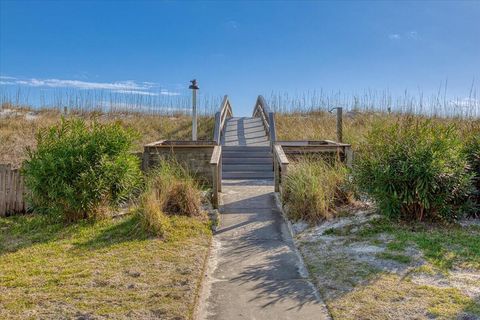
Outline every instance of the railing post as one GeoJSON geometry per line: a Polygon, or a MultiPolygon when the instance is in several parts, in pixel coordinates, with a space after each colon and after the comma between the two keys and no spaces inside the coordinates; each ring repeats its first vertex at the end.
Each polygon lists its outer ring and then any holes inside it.
{"type": "Polygon", "coordinates": [[[223,157],[221,153],[220,155],[220,158],[218,166],[217,181],[217,188],[218,192],[222,192],[222,158],[223,157]]]}
{"type": "Polygon", "coordinates": [[[213,183],[212,190],[213,191],[212,198],[212,205],[214,209],[218,209],[219,202],[218,201],[218,166],[212,166],[212,185],[213,183]]]}
{"type": "Polygon", "coordinates": [[[351,147],[349,145],[347,148],[346,146],[344,150],[345,154],[345,160],[347,167],[352,168],[353,164],[353,151],[351,147]]]}
{"type": "Polygon", "coordinates": [[[343,108],[341,107],[337,107],[337,115],[336,124],[337,142],[342,143],[343,141],[343,118],[342,120],[343,112],[343,108]]]}
{"type": "Polygon", "coordinates": [[[275,192],[279,192],[280,190],[280,175],[278,161],[275,151],[274,153],[274,178],[275,188],[275,192]]]}

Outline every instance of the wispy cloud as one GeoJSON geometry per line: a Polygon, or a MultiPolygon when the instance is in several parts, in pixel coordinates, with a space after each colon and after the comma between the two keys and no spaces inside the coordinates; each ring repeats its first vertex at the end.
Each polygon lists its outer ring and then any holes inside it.
{"type": "Polygon", "coordinates": [[[401,39],[401,36],[398,34],[389,34],[388,37],[390,40],[397,40],[401,39]]]}
{"type": "Polygon", "coordinates": [[[414,30],[413,30],[406,33],[398,34],[400,33],[394,33],[388,34],[388,38],[391,40],[399,40],[403,39],[410,40],[419,40],[420,38],[418,32],[414,30]]]}
{"type": "Polygon", "coordinates": [[[239,26],[238,22],[235,20],[231,19],[226,22],[227,27],[235,30],[238,30],[239,26]]]}
{"type": "Polygon", "coordinates": [[[23,79],[7,76],[0,76],[1,81],[0,82],[1,85],[15,85],[45,88],[68,88],[79,89],[102,90],[110,90],[117,93],[155,96],[162,95],[179,95],[179,93],[164,89],[163,90],[159,84],[151,82],[136,82],[131,80],[111,82],[91,82],[78,80],[56,79],[39,79],[37,78],[23,79]]]}
{"type": "Polygon", "coordinates": [[[408,34],[408,38],[414,40],[418,40],[419,38],[418,32],[416,31],[410,31],[408,34]]]}

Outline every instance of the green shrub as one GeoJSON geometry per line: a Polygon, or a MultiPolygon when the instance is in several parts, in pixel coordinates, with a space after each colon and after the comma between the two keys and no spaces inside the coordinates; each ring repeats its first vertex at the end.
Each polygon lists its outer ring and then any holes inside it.
{"type": "Polygon", "coordinates": [[[347,168],[343,165],[338,163],[331,165],[323,161],[311,159],[304,159],[294,163],[289,170],[285,180],[283,194],[283,201],[288,207],[288,215],[291,220],[304,220],[312,223],[324,219],[331,218],[335,213],[336,206],[350,201],[352,196],[348,184],[347,168]]]}
{"type": "Polygon", "coordinates": [[[136,136],[132,131],[125,129],[117,124],[102,124],[95,122],[89,125],[79,119],[66,120],[62,119],[61,123],[48,129],[42,130],[36,136],[37,146],[36,151],[29,150],[27,159],[23,165],[23,173],[25,177],[25,182],[30,192],[30,200],[35,209],[64,217],[71,221],[98,215],[107,211],[110,207],[118,205],[128,200],[131,195],[137,190],[141,181],[141,171],[139,165],[139,159],[128,152],[136,136]]]}
{"type": "Polygon", "coordinates": [[[355,179],[361,191],[365,192],[377,202],[382,212],[388,216],[407,220],[438,219],[449,221],[455,220],[470,207],[468,199],[472,190],[471,174],[466,171],[467,163],[462,153],[462,145],[458,137],[458,133],[454,126],[445,125],[426,120],[408,118],[400,123],[386,126],[381,123],[376,123],[364,142],[360,147],[361,152],[355,163],[355,179]]]}
{"type": "Polygon", "coordinates": [[[472,210],[472,215],[478,217],[480,216],[480,132],[476,132],[476,134],[472,134],[466,141],[464,150],[465,156],[468,162],[468,170],[473,176],[473,184],[475,189],[471,197],[475,207],[473,211],[472,210]]]}
{"type": "Polygon", "coordinates": [[[172,160],[169,161],[165,160],[160,162],[157,168],[149,172],[145,190],[140,197],[138,208],[138,212],[141,216],[144,228],[160,236],[166,236],[171,228],[169,216],[179,216],[198,217],[203,218],[204,214],[201,209],[201,193],[198,184],[192,177],[189,172],[176,162],[172,160]]]}

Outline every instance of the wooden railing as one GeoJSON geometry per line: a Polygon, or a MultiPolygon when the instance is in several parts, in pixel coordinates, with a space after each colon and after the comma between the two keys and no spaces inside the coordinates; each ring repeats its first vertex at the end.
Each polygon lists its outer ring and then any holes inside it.
{"type": "Polygon", "coordinates": [[[215,145],[210,162],[212,172],[213,184],[213,188],[212,201],[213,207],[217,209],[219,205],[219,194],[222,190],[222,155],[221,138],[224,131],[225,125],[228,118],[233,116],[232,108],[229,100],[227,95],[225,95],[219,109],[215,115],[214,139],[215,145]]]}
{"type": "Polygon", "coordinates": [[[259,95],[256,102],[253,113],[253,117],[260,117],[262,120],[271,143],[272,147],[275,144],[276,138],[275,121],[274,112],[271,111],[263,96],[259,95]]]}
{"type": "Polygon", "coordinates": [[[211,165],[213,180],[212,191],[212,204],[215,209],[218,209],[219,205],[219,194],[222,190],[222,147],[218,145],[214,147],[214,148],[210,162],[210,167],[211,165]]]}
{"type": "Polygon", "coordinates": [[[273,146],[274,175],[275,191],[282,193],[281,187],[284,180],[288,171],[289,162],[285,154],[281,145],[277,144],[273,146]]]}
{"type": "Polygon", "coordinates": [[[214,140],[218,146],[219,145],[220,145],[222,133],[223,132],[226,121],[227,118],[232,117],[233,114],[231,106],[227,95],[225,95],[223,99],[219,110],[215,114],[214,140]]]}

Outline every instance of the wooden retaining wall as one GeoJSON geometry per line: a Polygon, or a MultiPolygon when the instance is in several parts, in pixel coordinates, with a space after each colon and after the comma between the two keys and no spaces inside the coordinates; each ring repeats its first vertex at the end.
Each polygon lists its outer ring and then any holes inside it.
{"type": "Polygon", "coordinates": [[[157,142],[151,143],[144,146],[144,150],[142,162],[142,169],[146,171],[151,168],[155,167],[163,159],[169,159],[174,158],[177,162],[185,167],[203,183],[208,186],[213,186],[214,179],[210,162],[214,150],[215,144],[213,141],[167,141],[163,140],[157,142]]]}
{"type": "Polygon", "coordinates": [[[9,164],[0,164],[0,217],[3,216],[19,214],[24,213],[26,209],[24,181],[19,169],[15,169],[9,164]]]}

